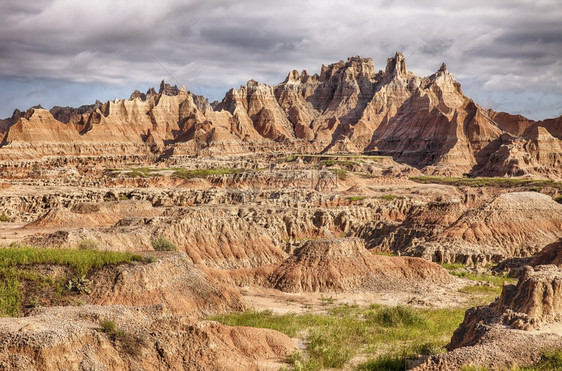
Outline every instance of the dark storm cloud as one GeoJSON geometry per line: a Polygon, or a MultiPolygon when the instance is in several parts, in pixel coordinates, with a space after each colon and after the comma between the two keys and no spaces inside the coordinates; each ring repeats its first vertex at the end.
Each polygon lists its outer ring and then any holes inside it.
{"type": "MultiPolygon", "coordinates": [[[[509,99],[500,99],[499,95],[518,97],[514,106],[518,107],[527,101],[519,96],[538,94],[531,104],[540,106],[534,112],[530,102],[524,109],[534,116],[547,112],[556,115],[562,99],[562,9],[557,0],[519,1],[425,1],[411,0],[381,1],[353,0],[342,2],[331,0],[244,1],[192,0],[133,1],[121,2],[102,0],[83,2],[72,0],[35,1],[5,0],[0,4],[0,83],[11,87],[14,91],[0,93],[0,100],[14,102],[22,109],[30,101],[25,98],[30,91],[42,92],[47,81],[55,82],[83,104],[102,97],[93,95],[107,88],[109,94],[131,88],[143,89],[169,77],[156,60],[192,91],[212,94],[211,99],[220,98],[221,93],[252,78],[272,84],[279,83],[291,69],[307,69],[310,73],[319,72],[320,66],[354,55],[373,57],[377,69],[384,69],[386,58],[401,50],[407,57],[408,68],[419,75],[427,75],[435,71],[443,61],[463,84],[466,93],[478,101],[479,97],[488,102],[501,102],[493,108],[509,109],[509,99]]],[[[1,117],[16,107],[0,107],[1,117]]],[[[43,96],[47,103],[57,95],[48,93],[43,96]]],[[[32,98],[42,98],[38,92],[32,98]]]]}

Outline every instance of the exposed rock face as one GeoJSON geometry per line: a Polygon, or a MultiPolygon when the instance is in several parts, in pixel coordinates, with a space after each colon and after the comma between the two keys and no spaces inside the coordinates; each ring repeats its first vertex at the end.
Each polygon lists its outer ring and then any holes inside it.
{"type": "Polygon", "coordinates": [[[242,311],[248,308],[246,304],[237,291],[215,281],[189,262],[185,253],[181,252],[152,253],[156,261],[148,264],[132,265],[121,265],[104,269],[96,273],[92,283],[92,292],[89,298],[90,304],[103,305],[150,306],[161,305],[167,312],[198,317],[230,311],[242,311]]]}
{"type": "Polygon", "coordinates": [[[562,127],[560,118],[536,122],[523,117],[485,110],[464,95],[459,84],[444,64],[431,76],[421,78],[407,70],[404,55],[398,53],[388,59],[385,70],[376,72],[371,58],[354,57],[321,68],[320,74],[292,71],[282,83],[271,86],[251,80],[239,89],[231,89],[220,103],[211,106],[206,99],[162,82],[158,94],[153,88],[145,93],[135,91],[128,100],[116,100],[77,108],[55,107],[49,111],[38,107],[29,109],[25,114],[18,111],[11,118],[0,121],[0,161],[39,159],[61,154],[83,158],[90,156],[110,156],[116,161],[125,162],[117,154],[172,156],[230,154],[257,152],[320,152],[371,153],[391,156],[396,160],[424,170],[428,173],[458,175],[469,172],[482,175],[513,175],[536,174],[560,178],[562,165],[562,127]]]}
{"type": "Polygon", "coordinates": [[[562,206],[547,196],[536,192],[515,192],[501,195],[489,204],[482,207],[468,210],[457,220],[428,242],[409,248],[411,254],[440,262],[458,262],[469,264],[476,262],[497,262],[509,257],[518,257],[531,256],[542,248],[545,244],[558,240],[562,233],[562,206]]]}
{"type": "Polygon", "coordinates": [[[541,351],[560,344],[562,340],[559,330],[562,324],[562,270],[552,265],[533,267],[528,267],[520,278],[518,284],[504,286],[501,296],[493,303],[488,306],[473,308],[466,312],[464,321],[455,332],[447,347],[449,353],[433,357],[424,365],[415,370],[458,370],[464,365],[475,365],[497,369],[507,368],[516,365],[527,365],[539,359],[541,351]]]}
{"type": "Polygon", "coordinates": [[[26,228],[74,228],[83,227],[110,226],[116,223],[120,220],[126,217],[154,217],[161,213],[153,208],[151,203],[147,201],[115,201],[116,202],[92,203],[81,203],[75,204],[71,209],[63,208],[53,208],[38,219],[28,224],[26,228]]]}
{"type": "Polygon", "coordinates": [[[414,286],[421,281],[425,284],[452,282],[452,278],[444,269],[437,265],[417,258],[399,257],[393,257],[374,255],[365,248],[363,242],[359,239],[320,239],[308,241],[291,256],[278,266],[268,278],[268,286],[287,292],[315,292],[374,291],[407,286],[414,286]]]}
{"type": "Polygon", "coordinates": [[[530,265],[536,266],[537,265],[553,264],[558,266],[562,266],[562,238],[546,246],[538,253],[531,259],[530,265]]]}
{"type": "Polygon", "coordinates": [[[199,322],[190,317],[164,314],[149,308],[83,306],[79,307],[59,307],[39,309],[26,318],[0,318],[0,368],[8,370],[77,370],[81,369],[112,370],[159,370],[163,369],[180,370],[259,370],[259,364],[268,360],[278,360],[289,356],[295,349],[295,345],[289,337],[274,330],[226,326],[213,322],[199,322]],[[100,321],[113,320],[125,334],[113,337],[100,331],[100,321]]]}

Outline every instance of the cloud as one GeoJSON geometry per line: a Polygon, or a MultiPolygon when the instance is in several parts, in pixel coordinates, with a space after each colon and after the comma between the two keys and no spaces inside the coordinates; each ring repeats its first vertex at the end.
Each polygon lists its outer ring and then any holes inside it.
{"type": "MultiPolygon", "coordinates": [[[[477,101],[480,96],[490,102],[503,101],[489,94],[554,94],[562,98],[562,22],[562,8],[554,0],[494,2],[480,0],[451,2],[446,0],[423,2],[415,0],[387,1],[352,0],[345,2],[330,0],[289,0],[282,2],[269,0],[225,1],[140,0],[124,2],[98,0],[85,3],[71,0],[25,1],[5,0],[0,7],[0,23],[4,26],[0,38],[0,80],[22,83],[10,85],[15,88],[53,81],[63,84],[79,84],[99,93],[101,86],[115,92],[130,86],[141,89],[169,77],[154,58],[192,91],[212,94],[211,99],[217,99],[231,87],[241,85],[251,78],[272,84],[279,83],[291,69],[306,69],[312,73],[320,71],[320,66],[354,55],[373,57],[377,69],[383,69],[387,58],[399,50],[405,54],[409,69],[420,75],[432,74],[444,61],[477,101]]],[[[543,106],[534,110],[528,102],[530,116],[546,112],[543,106]]],[[[0,107],[0,114],[14,109],[10,107],[0,107]]],[[[550,115],[558,113],[555,106],[550,115]]],[[[92,92],[90,101],[97,99],[92,92]]]]}

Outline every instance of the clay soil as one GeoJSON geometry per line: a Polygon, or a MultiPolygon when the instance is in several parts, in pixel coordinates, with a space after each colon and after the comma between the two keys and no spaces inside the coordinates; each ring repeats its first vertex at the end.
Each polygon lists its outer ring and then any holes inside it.
{"type": "MultiPolygon", "coordinates": [[[[37,316],[36,307],[68,307],[85,304],[125,306],[129,308],[159,306],[166,314],[188,316],[194,321],[202,321],[210,315],[227,312],[270,311],[275,314],[326,314],[327,309],[347,304],[367,307],[373,304],[437,309],[464,308],[488,303],[500,294],[502,277],[493,275],[492,266],[508,259],[530,257],[546,245],[555,244],[562,236],[562,206],[553,200],[561,191],[556,185],[519,182],[481,185],[464,182],[419,180],[419,170],[395,163],[391,158],[347,157],[343,155],[324,159],[316,157],[270,158],[256,156],[167,159],[160,163],[99,167],[78,166],[69,175],[59,176],[20,168],[18,176],[0,180],[0,243],[4,248],[22,246],[80,249],[87,240],[93,249],[136,252],[146,257],[137,264],[95,269],[85,277],[93,282],[93,294],[70,292],[64,285],[77,274],[68,267],[48,265],[20,267],[58,284],[42,286],[31,280],[22,282],[22,316],[37,316]],[[154,253],[154,241],[164,237],[177,251],[154,253]]],[[[291,345],[282,338],[283,351],[267,350],[255,358],[235,340],[242,364],[263,369],[295,366],[286,359],[297,347],[306,348],[306,336],[291,345]]],[[[374,354],[363,353],[345,367],[351,369],[374,354]]],[[[212,336],[230,338],[233,334],[221,328],[212,336]]],[[[149,321],[151,326],[162,320],[151,312],[149,321]]],[[[410,365],[420,364],[429,354],[422,355],[410,365]]],[[[231,346],[226,339],[223,351],[231,346]]]]}

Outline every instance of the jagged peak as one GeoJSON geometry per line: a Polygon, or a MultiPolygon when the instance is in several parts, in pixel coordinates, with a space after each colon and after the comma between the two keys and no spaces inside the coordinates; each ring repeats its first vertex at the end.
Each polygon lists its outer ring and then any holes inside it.
{"type": "Polygon", "coordinates": [[[301,74],[296,70],[291,70],[293,71],[289,72],[282,84],[293,83],[302,83],[306,82],[310,79],[317,79],[319,75],[315,74],[311,76],[310,76],[306,70],[302,70],[301,74]]]}
{"type": "Polygon", "coordinates": [[[388,58],[386,67],[385,74],[394,77],[404,77],[407,73],[406,63],[404,55],[400,52],[396,52],[394,57],[388,58]]]}
{"type": "Polygon", "coordinates": [[[166,83],[165,80],[162,80],[160,85],[159,92],[165,95],[172,96],[178,95],[180,93],[180,89],[176,85],[172,86],[171,85],[166,83]]]}
{"type": "Polygon", "coordinates": [[[370,77],[374,77],[375,73],[374,63],[372,58],[365,58],[358,56],[354,56],[352,57],[348,57],[345,63],[342,59],[338,62],[328,65],[329,66],[322,65],[320,77],[320,81],[326,81],[328,80],[343,70],[348,69],[356,69],[361,75],[365,75],[370,77]]]}
{"type": "Polygon", "coordinates": [[[283,82],[284,83],[300,81],[301,76],[297,70],[292,70],[287,76],[283,82]]]}
{"type": "Polygon", "coordinates": [[[441,66],[438,71],[438,72],[442,72],[446,73],[448,72],[447,67],[447,65],[443,62],[441,66]]]}
{"type": "Polygon", "coordinates": [[[146,99],[146,94],[143,93],[138,90],[136,90],[130,95],[129,100],[133,100],[138,98],[139,99],[143,101],[147,100],[146,99]]]}

